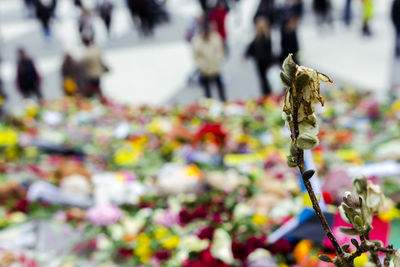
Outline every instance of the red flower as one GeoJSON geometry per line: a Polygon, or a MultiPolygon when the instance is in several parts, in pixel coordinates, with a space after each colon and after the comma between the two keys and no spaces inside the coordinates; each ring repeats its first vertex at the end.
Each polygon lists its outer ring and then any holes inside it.
{"type": "Polygon", "coordinates": [[[213,221],[217,223],[221,223],[222,220],[220,214],[219,213],[215,213],[213,216],[213,221]]]}
{"type": "Polygon", "coordinates": [[[117,257],[122,259],[126,259],[132,257],[133,255],[133,250],[131,249],[124,248],[120,248],[117,253],[117,257]]]}
{"type": "Polygon", "coordinates": [[[24,198],[20,200],[16,203],[15,208],[15,210],[20,212],[27,213],[28,211],[28,207],[29,203],[27,199],[25,198],[24,198]]]}
{"type": "Polygon", "coordinates": [[[267,248],[272,254],[283,253],[288,253],[292,251],[292,246],[290,242],[286,239],[285,238],[281,238],[273,244],[268,246],[267,248]]]}
{"type": "Polygon", "coordinates": [[[207,215],[207,209],[204,205],[200,205],[202,206],[199,206],[194,210],[193,215],[194,218],[205,218],[207,215]]]}
{"type": "Polygon", "coordinates": [[[162,251],[158,251],[155,253],[155,257],[160,261],[162,262],[168,260],[170,257],[171,256],[169,251],[163,250],[162,251]]]}
{"type": "Polygon", "coordinates": [[[215,230],[213,227],[209,226],[207,227],[206,227],[200,230],[198,234],[196,235],[201,239],[207,239],[211,240],[213,239],[213,235],[215,230]]]}
{"type": "Polygon", "coordinates": [[[179,221],[184,224],[189,223],[193,218],[192,214],[191,214],[185,209],[184,209],[179,212],[179,221]]]}
{"type": "Polygon", "coordinates": [[[240,242],[234,242],[236,241],[232,242],[231,248],[234,258],[239,260],[243,262],[244,261],[245,261],[248,255],[247,256],[246,248],[245,244],[240,242]]]}

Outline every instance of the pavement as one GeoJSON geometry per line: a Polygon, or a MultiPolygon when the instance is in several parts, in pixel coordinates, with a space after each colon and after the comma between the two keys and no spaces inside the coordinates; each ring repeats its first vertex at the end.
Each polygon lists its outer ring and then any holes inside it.
{"type": "MultiPolygon", "coordinates": [[[[170,22],[157,27],[153,37],[141,37],[132,22],[123,0],[115,0],[116,5],[112,27],[112,38],[108,40],[103,24],[99,19],[95,19],[96,41],[104,51],[104,58],[111,70],[103,79],[104,91],[107,96],[124,103],[159,105],[166,103],[187,103],[195,101],[204,95],[198,84],[189,82],[188,76],[195,70],[190,45],[184,39],[184,32],[187,26],[200,11],[196,0],[168,0],[167,5],[171,18],[170,22]]],[[[345,86],[352,86],[373,91],[379,100],[388,100],[390,90],[398,95],[400,84],[400,62],[393,59],[394,31],[389,18],[391,0],[375,1],[375,14],[371,24],[373,35],[365,38],[361,34],[361,7],[359,1],[353,1],[354,21],[351,27],[344,26],[340,19],[344,0],[333,0],[333,26],[319,26],[312,14],[310,0],[305,0],[305,14],[300,25],[298,33],[300,41],[302,64],[315,68],[331,77],[336,83],[327,90],[339,90],[345,86]]],[[[9,97],[7,107],[11,108],[23,102],[15,87],[16,47],[24,46],[35,60],[43,81],[42,90],[46,99],[55,99],[62,96],[60,76],[60,69],[63,53],[69,51],[79,59],[83,48],[79,40],[77,21],[78,11],[72,6],[72,0],[59,0],[53,27],[53,38],[47,39],[43,37],[39,23],[35,19],[27,17],[22,0],[0,0],[0,53],[2,57],[0,71],[9,97]]],[[[242,100],[260,96],[260,90],[253,61],[243,60],[243,52],[253,36],[252,18],[260,0],[241,0],[227,18],[229,55],[224,63],[223,76],[229,100],[242,100]]],[[[278,78],[279,66],[275,66],[268,74],[276,93],[281,90],[278,78]]],[[[273,29],[272,36],[275,52],[279,53],[279,29],[273,29]]],[[[93,0],[86,1],[93,4],[93,0]]]]}

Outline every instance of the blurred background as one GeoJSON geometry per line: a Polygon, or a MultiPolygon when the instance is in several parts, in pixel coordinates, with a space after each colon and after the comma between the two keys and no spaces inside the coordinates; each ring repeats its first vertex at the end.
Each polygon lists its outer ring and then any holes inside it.
{"type": "MultiPolygon", "coordinates": [[[[400,0],[0,0],[0,266],[47,267],[109,266],[222,267],[231,266],[244,267],[291,266],[323,267],[332,265],[318,260],[319,254],[335,255],[316,217],[298,171],[287,166],[290,134],[282,117],[285,90],[280,79],[281,63],[291,53],[297,64],[312,68],[330,77],[333,83],[321,81],[321,93],[325,98],[325,106],[317,105],[311,133],[313,144],[305,153],[306,167],[317,170],[311,181],[327,220],[340,244],[350,243],[350,238],[339,231],[340,226],[348,226],[346,217],[338,211],[345,191],[353,190],[352,180],[361,175],[368,179],[368,193],[376,200],[368,207],[373,217],[371,238],[400,249],[400,0]]],[[[366,255],[357,258],[356,267],[372,266],[366,255]]]]}
{"type": "MultiPolygon", "coordinates": [[[[6,105],[11,107],[22,100],[15,87],[18,55],[16,50],[22,47],[35,63],[37,72],[41,79],[40,88],[45,99],[54,99],[63,96],[61,67],[64,57],[68,53],[77,61],[81,60],[85,51],[81,34],[91,35],[100,50],[109,70],[102,78],[102,88],[106,96],[125,103],[143,103],[158,104],[174,102],[188,103],[196,99],[204,93],[199,89],[191,45],[193,35],[200,29],[204,12],[199,1],[184,1],[177,0],[159,1],[139,7],[139,11],[131,10],[128,1],[87,1],[77,2],[64,0],[43,2],[43,12],[37,10],[34,1],[14,1],[0,0],[1,75],[8,98],[6,105]],[[150,25],[146,26],[146,19],[140,16],[149,16],[150,25]]],[[[382,100],[388,97],[391,92],[397,92],[395,49],[395,28],[391,18],[391,1],[377,1],[369,5],[359,1],[334,1],[315,5],[312,1],[281,1],[271,2],[247,0],[243,1],[232,1],[224,3],[223,40],[229,52],[222,63],[221,72],[228,100],[235,100],[259,97],[257,69],[251,61],[243,60],[246,49],[255,34],[254,23],[257,17],[264,16],[270,20],[268,34],[271,38],[273,60],[270,67],[276,65],[279,69],[282,49],[281,25],[291,16],[297,16],[296,30],[298,47],[298,57],[301,63],[327,73],[339,84],[348,84],[372,91],[382,100]],[[368,30],[363,29],[364,20],[368,20],[368,30]]],[[[276,80],[276,69],[272,68],[270,72],[272,86],[277,93],[281,90],[276,80]]],[[[211,13],[217,1],[210,1],[205,9],[211,13]]],[[[214,22],[223,17],[214,16],[214,22]]]]}

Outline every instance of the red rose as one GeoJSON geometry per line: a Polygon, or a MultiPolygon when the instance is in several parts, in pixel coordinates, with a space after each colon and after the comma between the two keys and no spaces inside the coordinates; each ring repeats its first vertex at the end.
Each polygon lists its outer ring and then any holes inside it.
{"type": "Polygon", "coordinates": [[[213,235],[215,230],[213,227],[209,226],[207,227],[206,227],[200,230],[198,234],[196,235],[201,239],[207,239],[211,240],[213,239],[213,235]]]}

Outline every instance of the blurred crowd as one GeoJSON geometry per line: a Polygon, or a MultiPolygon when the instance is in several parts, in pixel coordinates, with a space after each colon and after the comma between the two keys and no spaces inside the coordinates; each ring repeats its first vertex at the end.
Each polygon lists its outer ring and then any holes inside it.
{"type": "MultiPolygon", "coordinates": [[[[275,64],[281,64],[283,60],[289,53],[293,54],[297,64],[301,61],[299,54],[300,49],[297,34],[297,29],[304,12],[304,4],[302,0],[261,0],[253,18],[255,32],[254,37],[243,52],[243,57],[254,61],[259,79],[261,95],[266,96],[271,94],[272,90],[267,74],[269,68],[275,64]],[[272,47],[275,40],[271,40],[271,32],[275,28],[280,34],[280,50],[278,54],[274,53],[272,47]]],[[[196,67],[190,77],[198,81],[203,90],[206,97],[211,97],[212,88],[215,84],[221,102],[226,100],[226,85],[221,72],[225,60],[229,55],[228,33],[226,23],[228,14],[237,8],[239,0],[197,0],[203,14],[193,19],[184,34],[185,39],[191,44],[196,67]]],[[[86,97],[98,97],[105,101],[101,88],[101,77],[111,69],[104,62],[101,50],[95,41],[96,32],[94,25],[94,18],[99,17],[104,22],[104,26],[110,38],[112,37],[112,27],[115,4],[114,0],[97,0],[95,7],[87,7],[82,0],[71,0],[79,12],[78,23],[78,30],[84,50],[83,55],[78,60],[69,53],[65,53],[60,71],[62,79],[62,87],[65,94],[71,96],[78,95],[86,97]]],[[[141,36],[146,37],[153,35],[154,28],[159,24],[169,22],[169,16],[166,6],[166,0],[125,0],[125,6],[141,36]]],[[[32,58],[24,48],[20,47],[17,52],[18,56],[16,80],[16,87],[23,98],[35,98],[41,101],[41,77],[32,58]]],[[[57,0],[24,0],[27,16],[34,17],[40,22],[45,38],[52,38],[52,24],[56,16],[57,0]]],[[[353,1],[361,1],[363,21],[361,31],[362,35],[367,37],[373,34],[370,27],[370,22],[374,12],[374,0],[345,0],[342,15],[343,24],[350,26],[353,20],[353,1]]],[[[319,27],[331,27],[333,19],[331,0],[313,0],[312,7],[319,27]]],[[[391,16],[396,31],[396,45],[395,53],[396,57],[400,57],[400,0],[393,0],[391,16]]],[[[7,97],[2,89],[0,80],[0,107],[7,97]]]]}

